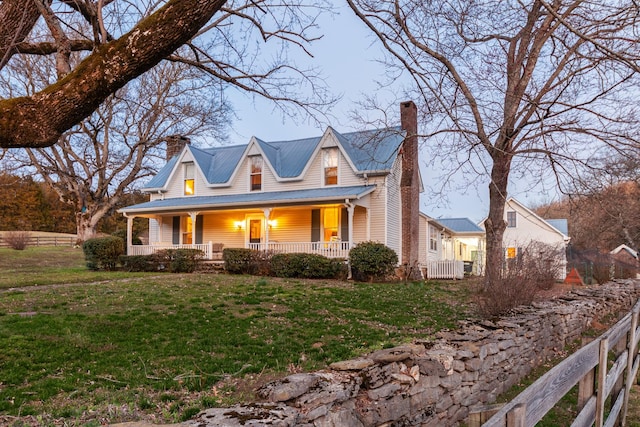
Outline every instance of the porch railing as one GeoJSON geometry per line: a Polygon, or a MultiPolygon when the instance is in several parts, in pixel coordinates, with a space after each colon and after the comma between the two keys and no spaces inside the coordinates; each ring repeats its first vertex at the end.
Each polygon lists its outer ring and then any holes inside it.
{"type": "Polygon", "coordinates": [[[308,253],[322,255],[331,258],[348,258],[350,246],[349,242],[339,241],[335,242],[280,242],[258,243],[250,243],[249,248],[256,250],[265,250],[280,253],[308,253]]]}
{"type": "MultiPolygon", "coordinates": [[[[251,249],[263,251],[267,250],[278,253],[310,253],[322,255],[331,258],[348,258],[350,246],[349,242],[280,242],[258,243],[250,243],[247,247],[251,249]]],[[[199,249],[203,251],[205,255],[205,259],[213,259],[213,243],[209,242],[205,244],[188,244],[176,245],[168,243],[157,243],[150,245],[132,245],[128,246],[127,255],[149,255],[163,249],[199,249]]]]}
{"type": "Polygon", "coordinates": [[[455,260],[440,260],[438,261],[428,261],[426,272],[427,279],[464,279],[464,262],[455,260]]]}
{"type": "Polygon", "coordinates": [[[205,244],[179,244],[159,243],[151,245],[129,245],[127,251],[127,255],[150,255],[160,250],[167,249],[198,249],[203,251],[205,255],[205,259],[212,259],[213,249],[213,242],[209,242],[205,244]]]}

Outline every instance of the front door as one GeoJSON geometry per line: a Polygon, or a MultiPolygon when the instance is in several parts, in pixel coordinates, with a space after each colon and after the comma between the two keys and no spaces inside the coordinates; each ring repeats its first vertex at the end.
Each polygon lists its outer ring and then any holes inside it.
{"type": "Polygon", "coordinates": [[[262,219],[249,219],[249,243],[256,244],[261,243],[262,219]]]}

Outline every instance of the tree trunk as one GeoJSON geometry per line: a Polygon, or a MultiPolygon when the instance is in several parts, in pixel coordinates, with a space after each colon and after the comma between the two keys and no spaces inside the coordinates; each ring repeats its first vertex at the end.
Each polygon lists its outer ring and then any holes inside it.
{"type": "Polygon", "coordinates": [[[97,222],[99,221],[94,221],[94,218],[87,212],[78,212],[76,215],[76,229],[77,237],[76,242],[81,243],[97,236],[97,222]]]}
{"type": "Polygon", "coordinates": [[[485,287],[497,282],[500,278],[502,274],[502,268],[504,260],[503,241],[504,232],[507,224],[504,218],[504,212],[507,196],[507,190],[511,159],[511,155],[500,153],[493,157],[493,164],[491,174],[491,182],[489,186],[489,195],[490,199],[488,216],[485,222],[487,252],[486,261],[485,287]]]}

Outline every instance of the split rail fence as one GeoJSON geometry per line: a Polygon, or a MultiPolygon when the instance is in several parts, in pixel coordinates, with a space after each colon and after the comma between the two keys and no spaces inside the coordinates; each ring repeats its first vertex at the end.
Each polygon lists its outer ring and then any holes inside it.
{"type": "MultiPolygon", "coordinates": [[[[76,243],[76,237],[72,236],[32,236],[28,238],[28,246],[74,246],[76,243]]],[[[7,241],[0,236],[0,248],[9,248],[10,246],[7,241]]]]}
{"type": "Polygon", "coordinates": [[[498,409],[496,406],[475,409],[469,419],[469,426],[475,426],[492,427],[502,426],[511,427],[524,427],[533,426],[539,421],[567,394],[577,385],[578,389],[578,413],[571,426],[576,427],[585,427],[595,425],[595,427],[625,425],[630,391],[637,377],[640,358],[638,353],[640,300],[638,300],[631,311],[601,336],[587,344],[545,374],[511,401],[498,409]],[[489,412],[496,413],[489,418],[489,412]]]}

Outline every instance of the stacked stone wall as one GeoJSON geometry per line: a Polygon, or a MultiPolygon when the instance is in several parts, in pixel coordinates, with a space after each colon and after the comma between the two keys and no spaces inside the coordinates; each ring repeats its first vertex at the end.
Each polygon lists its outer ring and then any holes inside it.
{"type": "Polygon", "coordinates": [[[292,375],[264,386],[258,392],[265,402],[226,408],[210,409],[201,413],[189,426],[289,426],[320,427],[411,426],[453,426],[465,421],[473,407],[493,403],[499,395],[518,382],[532,370],[581,337],[582,333],[597,321],[614,320],[628,312],[640,296],[640,282],[628,280],[573,291],[561,298],[516,309],[511,315],[493,321],[463,322],[458,330],[441,332],[434,341],[417,342],[375,352],[356,359],[334,363],[327,370],[292,375]]]}

